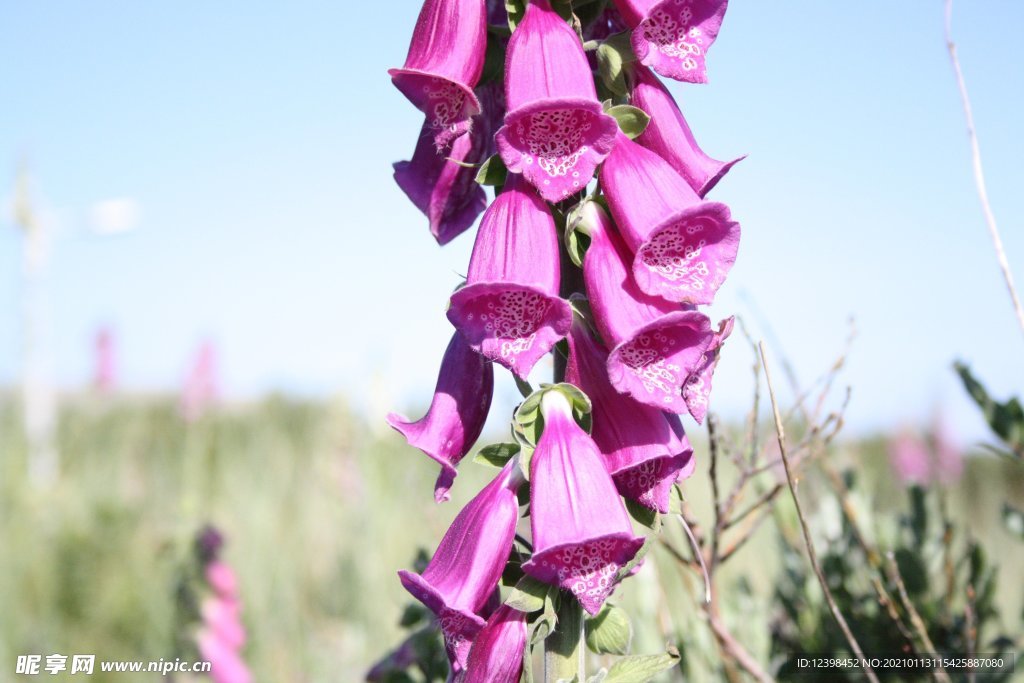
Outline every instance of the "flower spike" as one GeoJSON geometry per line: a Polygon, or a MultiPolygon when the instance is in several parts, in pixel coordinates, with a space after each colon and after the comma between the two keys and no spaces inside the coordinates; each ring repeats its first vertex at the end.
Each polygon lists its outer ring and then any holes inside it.
{"type": "Polygon", "coordinates": [[[558,296],[560,277],[558,235],[548,208],[532,188],[518,176],[512,175],[499,195],[487,210],[481,222],[468,270],[467,285],[453,294],[447,316],[472,347],[488,358],[507,367],[524,379],[537,361],[568,333],[572,316],[569,304],[558,296]]]}
{"type": "Polygon", "coordinates": [[[456,466],[472,447],[482,430],[488,414],[493,393],[493,365],[468,346],[460,334],[455,333],[450,341],[443,358],[432,402],[426,415],[416,422],[396,413],[390,413],[387,417],[388,424],[405,436],[409,444],[418,448],[442,466],[435,486],[435,500],[441,502],[450,499],[449,491],[457,473],[456,466]]]}
{"type": "Polygon", "coordinates": [[[509,41],[506,59],[505,83],[508,111],[504,125],[496,135],[497,150],[509,170],[524,175],[548,202],[558,202],[586,187],[596,168],[607,155],[615,142],[617,124],[612,117],[604,113],[598,100],[589,64],[577,33],[552,9],[548,0],[531,0],[524,17],[509,41]]]}
{"type": "Polygon", "coordinates": [[[480,103],[473,91],[482,73],[486,49],[486,15],[485,0],[425,0],[416,24],[406,61],[402,68],[388,70],[394,84],[418,109],[424,112],[438,150],[445,148],[470,129],[470,117],[480,112],[480,103]]]}
{"type": "Polygon", "coordinates": [[[613,216],[629,248],[635,253],[632,270],[638,286],[646,293],[672,301],[690,304],[710,304],[735,261],[740,239],[739,224],[732,221],[728,207],[722,203],[702,201],[686,181],[661,157],[621,134],[615,148],[601,168],[600,179],[613,216]]]}
{"type": "Polygon", "coordinates": [[[527,636],[526,615],[506,605],[503,605],[488,618],[487,622],[474,640],[469,653],[465,679],[461,683],[519,683],[522,670],[527,636]]]}

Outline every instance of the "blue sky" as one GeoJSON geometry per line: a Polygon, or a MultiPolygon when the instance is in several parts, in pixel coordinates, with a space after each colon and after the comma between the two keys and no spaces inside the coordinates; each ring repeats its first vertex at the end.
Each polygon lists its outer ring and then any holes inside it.
{"type": "MultiPolygon", "coordinates": [[[[402,63],[419,4],[413,0],[378,3],[142,3],[125,1],[0,3],[0,200],[8,193],[19,156],[31,160],[36,191],[57,231],[50,286],[55,375],[69,389],[89,380],[92,333],[102,323],[117,329],[122,384],[134,389],[176,387],[191,352],[205,336],[219,344],[227,393],[244,398],[272,388],[304,394],[346,394],[376,419],[385,408],[426,401],[451,328],[443,316],[445,301],[469,258],[471,233],[440,250],[429,236],[424,220],[392,182],[390,163],[410,156],[421,118],[390,85],[385,69],[402,63]],[[97,236],[89,230],[89,214],[97,201],[126,198],[139,208],[138,229],[127,235],[97,236]]],[[[967,359],[998,394],[1024,388],[1024,344],[1004,292],[973,185],[964,123],[942,38],[942,2],[733,2],[709,61],[712,84],[672,86],[704,150],[721,158],[750,154],[712,193],[729,204],[744,230],[739,260],[712,314],[742,313],[753,330],[787,354],[805,382],[828,367],[855,317],[859,332],[844,380],[854,386],[849,427],[862,432],[926,418],[940,405],[964,439],[985,433],[949,370],[954,358],[967,359]]],[[[1024,2],[958,3],[953,23],[977,121],[993,206],[1013,265],[1024,281],[1024,204],[1020,115],[1024,99],[1024,58],[1015,28],[1024,25],[1024,2]]],[[[0,221],[0,339],[0,384],[15,382],[20,368],[20,238],[6,215],[0,221]]],[[[733,342],[721,366],[714,399],[717,410],[736,415],[749,401],[749,356],[744,344],[733,342]]],[[[506,404],[514,391],[504,376],[499,383],[506,404]]]]}

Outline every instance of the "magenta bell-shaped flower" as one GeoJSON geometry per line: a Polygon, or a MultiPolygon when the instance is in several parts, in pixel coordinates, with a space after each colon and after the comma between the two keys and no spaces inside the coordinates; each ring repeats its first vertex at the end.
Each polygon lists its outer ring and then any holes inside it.
{"type": "Polygon", "coordinates": [[[511,551],[519,512],[517,491],[523,480],[517,463],[514,459],[506,465],[499,475],[461,510],[446,533],[422,575],[403,570],[398,573],[403,586],[438,617],[454,673],[465,667],[472,640],[484,625],[484,620],[477,614],[488,602],[495,590],[511,551]]]}
{"type": "Polygon", "coordinates": [[[585,188],[598,165],[607,155],[615,142],[617,124],[613,118],[604,113],[597,97],[591,70],[578,35],[551,7],[549,0],[531,0],[524,17],[515,30],[508,44],[505,72],[506,97],[508,109],[504,125],[496,135],[497,149],[509,170],[524,175],[546,201],[557,202],[585,188]]]}
{"type": "Polygon", "coordinates": [[[415,423],[398,413],[390,413],[387,417],[388,424],[405,436],[408,443],[422,451],[440,464],[442,468],[435,485],[435,499],[439,502],[450,499],[449,490],[457,474],[456,466],[469,451],[481,432],[487,417],[493,394],[493,365],[470,347],[459,333],[455,333],[452,338],[443,357],[433,398],[427,414],[415,423]]]}
{"type": "Polygon", "coordinates": [[[600,180],[615,221],[628,246],[634,253],[632,273],[643,292],[672,301],[691,304],[710,304],[736,259],[740,238],[740,225],[732,221],[728,207],[722,203],[702,201],[686,181],[662,157],[620,134],[616,147],[601,167],[600,180]]]}
{"type": "Polygon", "coordinates": [[[474,349],[525,378],[537,361],[568,333],[572,317],[569,304],[558,296],[560,277],[558,235],[548,208],[536,193],[520,176],[510,175],[504,189],[486,211],[480,225],[469,266],[466,286],[453,293],[447,316],[474,349]]]}
{"type": "Polygon", "coordinates": [[[630,103],[646,112],[651,117],[647,129],[635,140],[668,161],[702,199],[736,163],[742,160],[744,156],[725,162],[712,159],[700,149],[681,111],[670,93],[654,74],[645,67],[637,65],[635,69],[635,82],[631,92],[630,103]]]}
{"type": "Polygon", "coordinates": [[[698,423],[702,423],[708,409],[713,375],[719,359],[721,348],[725,341],[730,335],[734,326],[734,317],[720,321],[718,330],[714,335],[711,343],[705,352],[699,365],[689,377],[683,389],[683,396],[690,413],[698,423]]]}
{"type": "Polygon", "coordinates": [[[592,336],[582,321],[577,318],[568,337],[569,356],[564,379],[583,390],[592,402],[592,438],[605,458],[607,469],[612,475],[619,492],[625,497],[664,513],[668,511],[670,489],[682,470],[692,462],[693,452],[676,415],[669,415],[656,408],[641,404],[616,390],[608,380],[607,369],[608,353],[592,336]]]}
{"type": "Polygon", "coordinates": [[[626,22],[633,30],[631,41],[637,60],[666,77],[693,83],[707,83],[706,53],[718,35],[727,6],[727,0],[614,0],[626,22]]]}
{"type": "Polygon", "coordinates": [[[476,168],[462,166],[461,163],[478,164],[488,157],[488,138],[486,130],[475,128],[468,134],[455,139],[447,155],[438,154],[432,141],[429,122],[425,122],[411,160],[394,163],[394,179],[412,202],[427,216],[431,233],[440,245],[444,245],[471,227],[477,216],[486,208],[487,200],[484,188],[475,182],[476,168]]]}
{"type": "Polygon", "coordinates": [[[568,400],[557,390],[550,390],[542,397],[541,410],[546,423],[530,463],[530,514],[534,554],[523,566],[524,572],[542,581],[572,592],[589,613],[596,614],[614,588],[619,570],[632,559],[643,544],[643,539],[635,535],[628,515],[594,441],[576,424],[568,400]]]}
{"type": "Polygon", "coordinates": [[[582,222],[591,239],[583,264],[585,286],[598,331],[611,350],[607,367],[610,382],[617,390],[648,406],[675,413],[688,412],[682,392],[686,381],[697,368],[712,339],[710,320],[698,311],[682,310],[679,305],[646,294],[639,289],[628,268],[629,254],[611,225],[607,215],[594,201],[584,205],[582,222]]]}
{"type": "Polygon", "coordinates": [[[506,605],[502,606],[492,614],[474,640],[469,653],[465,677],[460,683],[518,683],[522,672],[523,656],[527,638],[526,615],[506,605]]]}
{"type": "Polygon", "coordinates": [[[485,0],[425,0],[417,21],[404,68],[388,70],[394,84],[418,109],[424,112],[436,146],[441,150],[470,129],[470,117],[480,112],[480,104],[473,90],[479,81],[484,65],[487,38],[485,0]]]}

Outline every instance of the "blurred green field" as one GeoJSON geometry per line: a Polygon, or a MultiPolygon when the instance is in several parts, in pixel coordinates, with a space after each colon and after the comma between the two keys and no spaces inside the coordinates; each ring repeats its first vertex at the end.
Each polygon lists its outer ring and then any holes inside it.
{"type": "MultiPolygon", "coordinates": [[[[225,558],[238,572],[249,638],[244,655],[259,682],[355,681],[401,634],[397,622],[407,598],[394,573],[410,564],[418,546],[431,551],[452,517],[493,471],[466,461],[448,504],[437,506],[431,496],[437,466],[380,425],[365,425],[344,402],[298,402],[277,397],[222,409],[190,424],[182,421],[172,398],[77,397],[64,401],[58,430],[63,472],[55,488],[37,491],[26,482],[26,451],[16,402],[9,396],[0,403],[0,681],[12,680],[17,654],[90,653],[107,660],[154,660],[173,656],[176,576],[189,554],[193,535],[205,522],[215,524],[226,536],[225,558]]],[[[615,594],[634,616],[634,652],[662,652],[669,636],[686,650],[694,680],[717,680],[702,663],[715,646],[696,605],[701,583],[659,550],[641,572],[615,594]]],[[[1003,501],[1024,500],[1024,478],[1019,465],[990,458],[971,458],[959,484],[950,493],[950,509],[1005,571],[997,602],[1006,628],[1019,630],[1024,599],[1020,577],[1024,545],[1003,528],[999,515],[1003,501]]],[[[771,596],[780,567],[779,534],[769,522],[723,571],[721,594],[726,617],[737,637],[764,662],[769,658],[768,625],[778,610],[771,596]]],[[[853,500],[869,528],[883,540],[906,502],[902,489],[889,472],[882,440],[838,446],[832,457],[856,464],[863,482],[853,500]]],[[[696,439],[701,465],[686,491],[699,516],[708,514],[705,447],[696,439]]],[[[813,476],[801,488],[824,540],[839,513],[832,505],[817,505],[813,476]]],[[[125,674],[95,674],[95,682],[127,680],[125,674]]],[[[788,500],[779,506],[777,519],[793,521],[788,500]]],[[[679,528],[669,526],[666,531],[683,548],[679,528]]]]}

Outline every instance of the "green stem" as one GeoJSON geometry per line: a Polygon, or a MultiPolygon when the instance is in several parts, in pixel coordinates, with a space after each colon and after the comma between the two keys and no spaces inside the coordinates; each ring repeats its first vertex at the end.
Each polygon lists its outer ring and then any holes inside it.
{"type": "Polygon", "coordinates": [[[556,628],[545,640],[544,679],[545,683],[556,683],[560,681],[583,681],[585,677],[583,633],[584,619],[581,604],[570,594],[563,591],[560,595],[556,628]]]}

